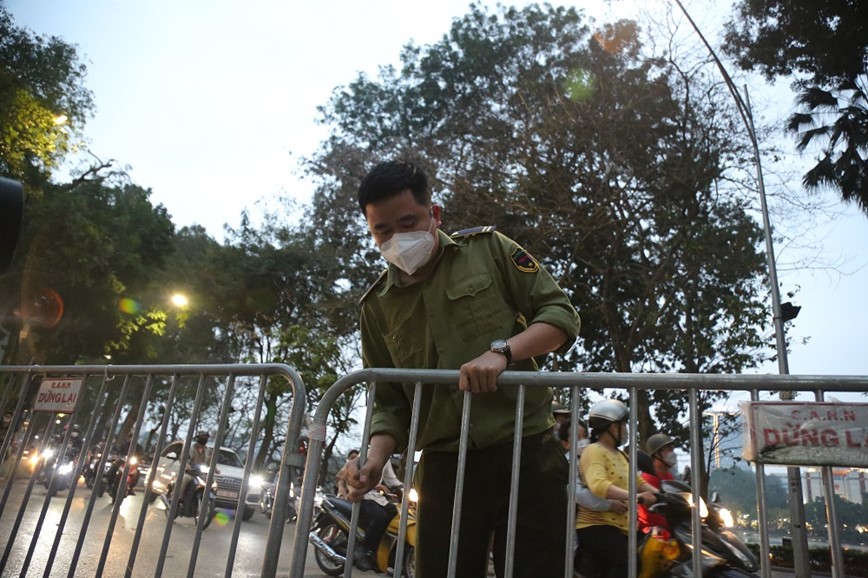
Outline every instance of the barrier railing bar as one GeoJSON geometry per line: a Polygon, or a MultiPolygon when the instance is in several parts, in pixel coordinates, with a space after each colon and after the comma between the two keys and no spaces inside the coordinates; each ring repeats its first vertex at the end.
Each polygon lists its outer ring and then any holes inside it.
{"type": "MultiPolygon", "coordinates": [[[[628,520],[628,552],[636,552],[638,540],[637,531],[637,516],[631,514],[636,513],[638,489],[637,484],[638,468],[632,466],[628,471],[628,500],[627,504],[628,520]]],[[[628,458],[629,464],[638,464],[637,434],[636,427],[630,426],[628,430],[629,444],[628,458]]],[[[629,396],[629,403],[628,407],[630,424],[638,424],[638,415],[637,390],[634,386],[628,390],[629,396]]],[[[637,556],[628,556],[628,575],[632,577],[637,576],[637,556]]]]}
{"type": "MultiPolygon", "coordinates": [[[[306,406],[307,400],[305,386],[299,374],[291,367],[280,364],[281,374],[288,379],[292,388],[292,402],[281,459],[280,470],[273,507],[276,512],[286,512],[290,483],[289,468],[301,468],[305,464],[304,457],[298,452],[300,434],[307,411],[306,406]]],[[[262,578],[274,578],[276,575],[284,527],[283,516],[272,516],[267,539],[264,559],[261,574],[262,578]]],[[[300,537],[299,526],[297,522],[295,541],[293,545],[293,553],[297,553],[297,548],[302,548],[302,552],[298,560],[294,554],[290,561],[290,576],[302,576],[307,539],[311,521],[315,491],[315,486],[310,495],[309,504],[302,503],[298,516],[302,526],[307,529],[300,537]],[[304,521],[300,520],[304,512],[304,521]]],[[[322,442],[325,438],[325,421],[318,432],[308,429],[309,441],[319,436],[321,440],[318,451],[322,451],[322,442]]],[[[324,410],[328,412],[331,407],[330,403],[324,410]]]]}
{"type": "MultiPolygon", "coordinates": [[[[140,405],[125,457],[123,470],[118,472],[117,485],[114,505],[109,526],[112,535],[117,518],[120,514],[120,508],[126,496],[127,480],[131,466],[131,457],[135,454],[137,442],[141,431],[141,426],[153,387],[154,374],[152,373],[147,376],[144,389],[140,401],[140,405]]],[[[136,531],[125,571],[125,577],[130,578],[135,564],[140,536],[144,521],[144,514],[148,506],[143,502],[138,526],[136,531]]],[[[172,387],[176,387],[175,382],[172,387]]]]}
{"type": "MultiPolygon", "coordinates": [[[[520,489],[520,468],[515,466],[511,469],[510,492],[508,506],[507,539],[507,545],[505,557],[505,578],[512,578],[514,573],[515,537],[517,522],[518,500],[520,489]]],[[[524,410],[526,389],[522,383],[518,388],[516,403],[516,413],[513,444],[512,464],[521,464],[521,459],[523,435],[524,410]]]]}
{"type": "MultiPolygon", "coordinates": [[[[0,564],[0,568],[6,568],[15,538],[18,533],[36,478],[36,472],[39,471],[35,468],[29,479],[24,493],[23,500],[20,506],[11,530],[0,564]]],[[[19,454],[23,452],[25,446],[29,443],[36,428],[36,420],[31,420],[26,433],[19,454]]],[[[11,487],[15,477],[11,477],[7,486],[8,491],[11,487]]],[[[42,456],[42,450],[47,442],[43,438],[43,443],[40,448],[39,455],[42,456]]],[[[46,427],[46,430],[50,429],[54,422],[52,419],[46,427]]]]}
{"type": "MultiPolygon", "coordinates": [[[[94,490],[91,494],[88,504],[89,512],[92,512],[103,483],[103,472],[105,472],[105,465],[111,452],[109,451],[114,443],[118,421],[121,419],[121,413],[129,391],[130,381],[133,376],[126,375],[116,404],[111,426],[106,434],[106,440],[99,462],[99,468],[94,485],[94,490]]],[[[114,534],[114,525],[117,518],[113,511],[103,541],[102,551],[97,566],[96,575],[101,576],[105,568],[109,550],[114,534]]],[[[84,544],[85,535],[83,531],[78,540],[80,545],[76,545],[76,551],[80,552],[84,544]]],[[[73,578],[75,570],[75,564],[71,564],[69,578],[73,578]]]]}
{"type": "MultiPolygon", "coordinates": [[[[76,472],[75,480],[78,480],[78,476],[81,472],[81,465],[87,463],[87,457],[93,445],[94,432],[107,402],[106,389],[109,380],[107,375],[103,375],[100,385],[99,393],[97,393],[96,402],[97,409],[93,413],[84,438],[86,445],[79,456],[79,467],[76,472]]],[[[70,564],[70,573],[77,566],[84,540],[95,503],[95,492],[91,492],[81,524],[70,564]]],[[[53,560],[60,542],[58,535],[48,560],[53,560]]],[[[45,577],[50,574],[51,569],[50,565],[45,568],[45,577]]]]}
{"type": "Polygon", "coordinates": [[[457,554],[460,535],[460,524],[463,496],[464,481],[466,470],[466,461],[469,443],[469,431],[471,411],[472,395],[469,391],[465,391],[463,396],[462,415],[457,466],[450,540],[450,550],[448,560],[448,578],[454,578],[457,570],[457,554]]]}
{"type": "Polygon", "coordinates": [[[578,439],[578,424],[579,420],[578,407],[579,387],[573,386],[570,395],[570,449],[568,458],[570,470],[569,475],[569,483],[566,529],[565,558],[565,575],[573,576],[574,546],[576,542],[576,494],[579,482],[578,469],[578,455],[577,451],[578,439]]]}
{"type": "MultiPolygon", "coordinates": [[[[760,530],[760,553],[762,562],[761,565],[762,578],[771,578],[771,571],[768,562],[770,559],[770,542],[768,536],[768,524],[765,500],[766,493],[765,484],[765,473],[763,464],[757,462],[755,472],[757,491],[757,504],[758,522],[760,530]]],[[[760,400],[759,390],[753,388],[750,392],[751,400],[755,402],[760,400]]]]}
{"type": "MultiPolygon", "coordinates": [[[[834,496],[835,496],[833,475],[831,466],[824,466],[822,470],[825,503],[827,515],[827,526],[829,538],[829,544],[831,551],[831,570],[832,578],[844,578],[844,568],[843,555],[840,540],[838,524],[831,521],[837,520],[837,507],[835,503],[834,496]]],[[[819,389],[815,392],[815,399],[819,402],[823,402],[825,398],[823,390],[819,389]]]]}
{"type": "MultiPolygon", "coordinates": [[[[261,375],[256,405],[254,413],[254,419],[247,448],[244,472],[236,510],[236,513],[226,566],[225,578],[231,578],[235,559],[235,554],[240,534],[242,520],[245,514],[250,476],[254,460],[255,445],[259,435],[261,412],[264,401],[266,385],[266,377],[261,375]]],[[[275,511],[271,515],[278,515],[275,511]]]]}
{"type": "Polygon", "coordinates": [[[698,478],[699,474],[702,470],[702,438],[701,415],[698,405],[697,389],[691,388],[689,392],[689,413],[691,437],[690,447],[691,451],[691,480],[692,498],[694,506],[691,511],[692,517],[692,526],[691,530],[693,543],[692,554],[692,570],[694,576],[702,576],[701,566],[702,542],[702,523],[700,513],[700,482],[698,478]]]}
{"type": "MultiPolygon", "coordinates": [[[[0,456],[5,456],[10,446],[22,413],[27,391],[32,378],[32,374],[28,372],[22,381],[22,385],[19,391],[19,397],[13,414],[13,418],[0,452],[0,456]]],[[[29,443],[32,431],[29,425],[26,439],[23,439],[18,449],[15,462],[9,478],[4,488],[2,499],[0,499],[0,516],[2,516],[11,491],[16,472],[15,470],[22,461],[24,451],[29,443]]],[[[14,383],[14,374],[11,383],[14,383]]],[[[9,388],[11,396],[12,387],[9,388]]]]}
{"type": "MultiPolygon", "coordinates": [[[[196,423],[200,414],[204,396],[206,376],[203,372],[199,377],[194,405],[190,419],[191,425],[188,429],[178,462],[178,473],[174,481],[174,487],[169,509],[166,516],[166,523],[160,552],[155,570],[155,578],[161,578],[174,522],[174,514],[178,509],[183,488],[184,478],[189,457],[192,439],[195,434],[195,427],[191,427],[196,423]]],[[[168,410],[172,405],[177,385],[180,381],[178,373],[172,376],[172,383],[166,403],[167,411],[164,413],[160,439],[164,438],[167,431],[170,414],[168,410]]],[[[155,458],[161,455],[163,449],[159,447],[160,453],[155,453],[155,458]]],[[[151,474],[152,482],[156,472],[151,474]]]]}
{"type": "Polygon", "coordinates": [[[415,450],[419,423],[423,382],[417,381],[415,385],[409,437],[406,453],[402,498],[397,549],[394,567],[394,571],[400,575],[405,554],[406,537],[408,524],[409,501],[409,495],[412,485],[415,468],[415,450]]]}

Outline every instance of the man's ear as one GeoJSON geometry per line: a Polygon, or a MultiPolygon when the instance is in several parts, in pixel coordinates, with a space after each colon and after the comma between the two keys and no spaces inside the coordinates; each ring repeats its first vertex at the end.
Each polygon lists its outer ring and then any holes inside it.
{"type": "Polygon", "coordinates": [[[439,227],[441,223],[442,207],[437,204],[432,204],[431,210],[433,218],[436,222],[437,227],[439,227]]]}

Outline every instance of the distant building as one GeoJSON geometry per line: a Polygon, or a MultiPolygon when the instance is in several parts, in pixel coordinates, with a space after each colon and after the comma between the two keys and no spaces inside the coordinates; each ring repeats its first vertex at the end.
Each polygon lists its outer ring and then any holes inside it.
{"type": "MultiPolygon", "coordinates": [[[[835,494],[848,501],[857,504],[862,504],[866,493],[868,493],[868,470],[853,468],[836,468],[832,467],[832,478],[835,494]]],[[[804,501],[807,503],[824,496],[824,491],[822,475],[822,470],[818,468],[802,468],[802,484],[804,501]]]]}

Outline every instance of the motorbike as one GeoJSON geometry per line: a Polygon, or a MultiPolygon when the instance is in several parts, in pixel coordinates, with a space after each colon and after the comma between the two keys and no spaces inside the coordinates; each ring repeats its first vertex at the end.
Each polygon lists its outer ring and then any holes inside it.
{"type": "MultiPolygon", "coordinates": [[[[103,483],[100,488],[99,495],[102,496],[103,492],[108,490],[113,504],[118,494],[119,486],[127,460],[122,455],[114,459],[106,466],[106,470],[103,476],[103,483]]],[[[132,455],[129,460],[130,464],[125,482],[125,491],[121,498],[122,500],[127,496],[135,494],[134,488],[138,483],[141,476],[141,471],[138,465],[138,458],[132,455]]]]}
{"type": "Polygon", "coordinates": [[[97,471],[102,454],[99,449],[95,449],[90,455],[86,465],[82,471],[82,475],[84,479],[87,488],[92,490],[98,477],[98,471],[97,471]]]}
{"type": "MultiPolygon", "coordinates": [[[[662,480],[660,492],[656,494],[657,502],[649,507],[650,511],[662,514],[667,520],[668,528],[654,527],[642,538],[638,546],[638,558],[639,578],[693,578],[692,556],[694,547],[692,528],[692,511],[694,507],[690,485],[674,480],[662,480]]],[[[725,528],[720,512],[721,508],[715,496],[709,508],[702,499],[699,505],[702,522],[700,560],[702,576],[708,578],[745,578],[754,576],[754,572],[759,569],[759,562],[745,544],[732,532],[725,528]]],[[[593,555],[584,552],[581,557],[579,573],[586,578],[600,576],[605,566],[605,561],[595,559],[593,555]]]]}
{"type": "MultiPolygon", "coordinates": [[[[309,541],[314,547],[315,561],[322,572],[329,576],[338,576],[343,574],[346,563],[353,504],[332,494],[324,494],[319,510],[309,534],[309,541]]],[[[398,544],[400,516],[395,516],[390,522],[376,552],[377,571],[388,575],[394,575],[394,566],[398,544]]],[[[415,574],[415,558],[416,526],[414,493],[412,489],[409,496],[410,502],[401,574],[404,578],[413,578],[415,574]]],[[[360,545],[365,535],[360,523],[356,533],[355,545],[360,545]]]]}
{"type": "Polygon", "coordinates": [[[74,484],[73,477],[75,468],[79,453],[78,449],[70,447],[67,451],[64,456],[54,457],[54,451],[50,449],[43,452],[41,468],[38,476],[37,481],[42,483],[45,487],[49,496],[53,497],[59,492],[69,489],[74,484]]]}
{"type": "MultiPolygon", "coordinates": [[[[203,529],[207,529],[216,514],[216,481],[210,489],[206,488],[208,468],[204,465],[187,468],[187,475],[191,477],[189,483],[195,485],[195,502],[192,506],[192,517],[198,522],[200,515],[205,515],[203,529]]],[[[185,502],[185,491],[180,494],[177,507],[173,512],[171,507],[175,490],[182,491],[184,487],[183,476],[179,487],[178,479],[168,484],[167,491],[159,496],[163,502],[166,514],[174,519],[180,516],[184,516],[187,509],[185,502]]]]}
{"type": "MultiPolygon", "coordinates": [[[[276,483],[267,481],[261,485],[260,502],[259,501],[260,510],[266,517],[270,519],[272,515],[276,489],[276,483]]],[[[286,506],[285,523],[291,523],[297,519],[299,495],[296,491],[295,484],[290,484],[290,488],[286,506]]]]}

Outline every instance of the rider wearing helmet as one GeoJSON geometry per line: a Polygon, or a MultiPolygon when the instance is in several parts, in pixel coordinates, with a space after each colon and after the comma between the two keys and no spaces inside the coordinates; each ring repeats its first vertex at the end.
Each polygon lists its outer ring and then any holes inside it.
{"type": "MultiPolygon", "coordinates": [[[[659,490],[662,480],[672,480],[676,478],[671,471],[677,464],[677,459],[674,451],[675,441],[663,433],[656,433],[648,438],[645,445],[646,452],[651,458],[653,466],[650,472],[643,472],[642,476],[644,480],[659,490]]],[[[645,504],[639,504],[639,529],[646,533],[655,527],[665,528],[669,526],[664,515],[650,512],[645,504]]]]}
{"type": "MultiPolygon", "coordinates": [[[[628,441],[628,409],[624,403],[614,398],[596,403],[590,410],[588,423],[592,430],[591,437],[592,443],[583,451],[580,462],[580,472],[585,483],[592,492],[601,498],[619,500],[626,504],[629,498],[629,477],[635,475],[635,469],[631,468],[626,456],[619,448],[628,441]]],[[[629,507],[624,514],[612,511],[600,512],[581,507],[576,525],[579,542],[579,554],[590,551],[606,561],[605,578],[619,578],[628,576],[628,535],[630,511],[629,507]]],[[[642,501],[652,503],[656,502],[654,495],[655,488],[637,475],[637,485],[642,501]]]]}
{"type": "MultiPolygon", "coordinates": [[[[212,453],[211,449],[206,446],[211,435],[206,431],[203,430],[196,433],[195,441],[190,450],[189,458],[187,466],[188,470],[194,470],[200,466],[209,467],[212,453]]],[[[193,516],[195,512],[196,485],[192,483],[193,477],[185,471],[182,496],[184,497],[184,509],[183,514],[186,516],[193,516]]],[[[215,473],[219,473],[218,469],[215,473]]]]}

